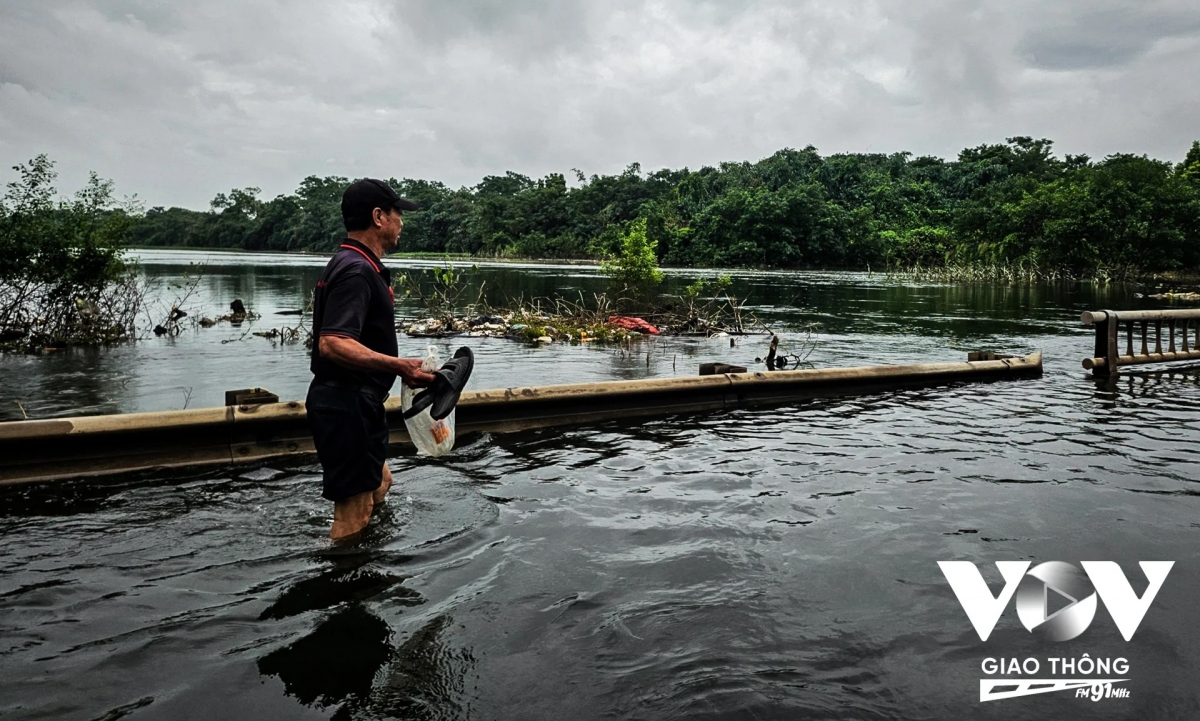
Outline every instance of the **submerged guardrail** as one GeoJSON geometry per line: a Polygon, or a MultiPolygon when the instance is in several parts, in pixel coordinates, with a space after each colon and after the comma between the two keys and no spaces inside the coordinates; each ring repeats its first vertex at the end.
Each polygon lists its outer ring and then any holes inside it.
{"type": "Polygon", "coordinates": [[[1095,326],[1094,356],[1083,360],[1083,367],[1099,377],[1117,373],[1121,366],[1200,359],[1200,309],[1176,310],[1122,311],[1102,310],[1082,313],[1082,323],[1095,326]],[[1125,344],[1120,343],[1123,328],[1125,344]]]}
{"type": "MultiPolygon", "coordinates": [[[[785,371],[715,374],[702,376],[472,391],[463,392],[457,407],[456,424],[458,435],[482,431],[500,433],[557,425],[582,424],[621,418],[783,404],[801,399],[861,394],[963,381],[982,381],[1041,376],[1041,352],[1022,357],[971,354],[977,361],[785,371]]],[[[176,411],[68,418],[0,423],[0,485],[125,472],[153,468],[251,462],[278,456],[314,452],[303,402],[294,401],[176,411]]],[[[397,396],[385,403],[394,446],[408,441],[397,396]]]]}

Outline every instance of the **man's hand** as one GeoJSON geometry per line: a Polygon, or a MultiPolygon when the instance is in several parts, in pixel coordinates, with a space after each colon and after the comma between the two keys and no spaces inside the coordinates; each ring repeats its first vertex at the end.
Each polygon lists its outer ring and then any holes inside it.
{"type": "Polygon", "coordinates": [[[410,387],[422,387],[430,385],[434,380],[434,376],[421,370],[421,359],[402,359],[374,352],[355,340],[341,336],[322,335],[318,340],[321,356],[352,369],[375,372],[388,372],[396,374],[410,387]]]}
{"type": "Polygon", "coordinates": [[[422,360],[416,359],[404,359],[396,358],[396,373],[406,385],[415,388],[424,387],[429,385],[434,382],[435,378],[433,374],[421,370],[422,360]]]}

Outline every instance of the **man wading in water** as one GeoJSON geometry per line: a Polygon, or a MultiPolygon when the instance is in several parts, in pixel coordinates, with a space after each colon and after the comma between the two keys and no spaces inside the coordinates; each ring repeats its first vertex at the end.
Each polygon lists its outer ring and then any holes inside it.
{"type": "Polygon", "coordinates": [[[338,541],[358,533],[367,526],[374,505],[382,503],[393,479],[385,462],[389,435],[383,404],[397,376],[413,388],[433,383],[434,376],[421,370],[421,359],[399,359],[390,272],[379,259],[396,246],[403,226],[401,211],[418,209],[416,204],[398,196],[390,186],[380,180],[364,179],[349,185],[342,198],[342,213],[347,236],[324,270],[314,293],[312,371],[314,375],[306,400],[307,414],[318,456],[323,468],[323,496],[336,504],[330,538],[338,541]]]}

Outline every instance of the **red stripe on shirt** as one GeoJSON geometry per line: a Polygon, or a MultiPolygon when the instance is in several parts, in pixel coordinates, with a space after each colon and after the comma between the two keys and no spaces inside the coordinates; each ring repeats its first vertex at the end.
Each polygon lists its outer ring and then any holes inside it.
{"type": "Polygon", "coordinates": [[[377,272],[381,272],[381,268],[374,259],[369,254],[358,247],[346,244],[342,244],[340,247],[344,249],[350,249],[359,253],[370,262],[372,266],[377,272]]]}

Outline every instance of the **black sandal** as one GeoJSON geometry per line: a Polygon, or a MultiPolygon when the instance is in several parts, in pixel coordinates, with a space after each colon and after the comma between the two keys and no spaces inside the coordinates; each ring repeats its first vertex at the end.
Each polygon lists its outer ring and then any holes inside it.
{"type": "Polygon", "coordinates": [[[470,378],[474,361],[473,353],[469,347],[460,347],[455,353],[452,359],[448,361],[438,370],[433,373],[435,379],[432,385],[422,391],[414,397],[412,406],[402,415],[407,421],[429,407],[431,417],[435,420],[442,420],[454,410],[462,392],[470,378]]]}

